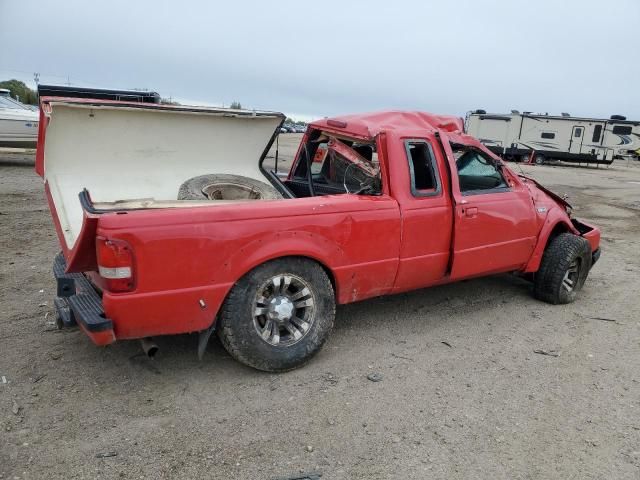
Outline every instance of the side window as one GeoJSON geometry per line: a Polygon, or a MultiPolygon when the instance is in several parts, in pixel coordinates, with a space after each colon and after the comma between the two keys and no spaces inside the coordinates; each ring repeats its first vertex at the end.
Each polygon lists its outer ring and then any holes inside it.
{"type": "Polygon", "coordinates": [[[541,134],[541,138],[546,139],[554,139],[555,137],[555,133],[549,132],[542,132],[541,134]]]}
{"type": "Polygon", "coordinates": [[[466,150],[460,155],[456,161],[461,193],[482,193],[482,191],[501,189],[507,189],[508,187],[502,175],[493,160],[479,152],[474,150],[466,150]]]}
{"type": "Polygon", "coordinates": [[[411,191],[414,196],[428,196],[435,195],[440,193],[440,185],[438,172],[432,148],[430,144],[423,140],[407,140],[405,144],[410,173],[411,191]]]}
{"type": "Polygon", "coordinates": [[[601,133],[602,129],[602,125],[597,124],[594,128],[592,140],[592,142],[599,142],[600,140],[601,133]]]}
{"type": "Polygon", "coordinates": [[[613,127],[612,132],[613,134],[626,135],[630,135],[632,132],[632,127],[630,126],[617,125],[613,127]]]}
{"type": "Polygon", "coordinates": [[[574,133],[574,137],[578,138],[581,137],[582,133],[582,128],[576,128],[574,133]]]}

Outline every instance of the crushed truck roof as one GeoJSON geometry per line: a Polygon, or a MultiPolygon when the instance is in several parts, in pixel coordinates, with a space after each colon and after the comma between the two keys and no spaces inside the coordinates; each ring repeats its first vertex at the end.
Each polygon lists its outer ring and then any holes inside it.
{"type": "Polygon", "coordinates": [[[410,131],[421,130],[434,131],[439,129],[450,132],[462,132],[464,122],[461,117],[446,115],[437,115],[425,112],[413,111],[383,111],[361,114],[340,116],[314,121],[309,125],[313,128],[334,131],[343,130],[351,135],[356,135],[363,138],[373,138],[381,132],[396,130],[406,130],[410,131]]]}

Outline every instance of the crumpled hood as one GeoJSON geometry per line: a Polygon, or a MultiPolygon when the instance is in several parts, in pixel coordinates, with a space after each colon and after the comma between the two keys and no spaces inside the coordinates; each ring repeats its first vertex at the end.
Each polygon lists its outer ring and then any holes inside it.
{"type": "MultiPolygon", "coordinates": [[[[519,175],[520,177],[525,179],[529,182],[535,185],[536,188],[543,192],[552,199],[564,209],[569,213],[571,211],[572,207],[567,201],[558,195],[553,192],[549,190],[534,179],[530,177],[523,175],[519,175]]],[[[536,200],[536,198],[533,199],[536,200]]]]}

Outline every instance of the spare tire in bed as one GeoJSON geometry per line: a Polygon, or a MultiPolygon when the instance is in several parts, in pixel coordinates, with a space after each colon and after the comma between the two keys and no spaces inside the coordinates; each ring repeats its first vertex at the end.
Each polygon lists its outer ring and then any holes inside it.
{"type": "Polygon", "coordinates": [[[178,194],[178,200],[258,200],[281,199],[282,195],[273,187],[266,183],[247,177],[237,175],[225,174],[209,174],[194,177],[186,181],[180,186],[178,194]]]}

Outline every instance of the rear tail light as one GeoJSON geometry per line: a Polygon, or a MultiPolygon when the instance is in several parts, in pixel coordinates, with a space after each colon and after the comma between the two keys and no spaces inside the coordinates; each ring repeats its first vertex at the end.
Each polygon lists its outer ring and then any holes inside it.
{"type": "Polygon", "coordinates": [[[134,269],[132,248],[125,241],[98,237],[96,245],[97,250],[98,270],[99,274],[105,281],[106,289],[113,292],[124,292],[133,290],[135,285],[134,276],[134,269]]]}

